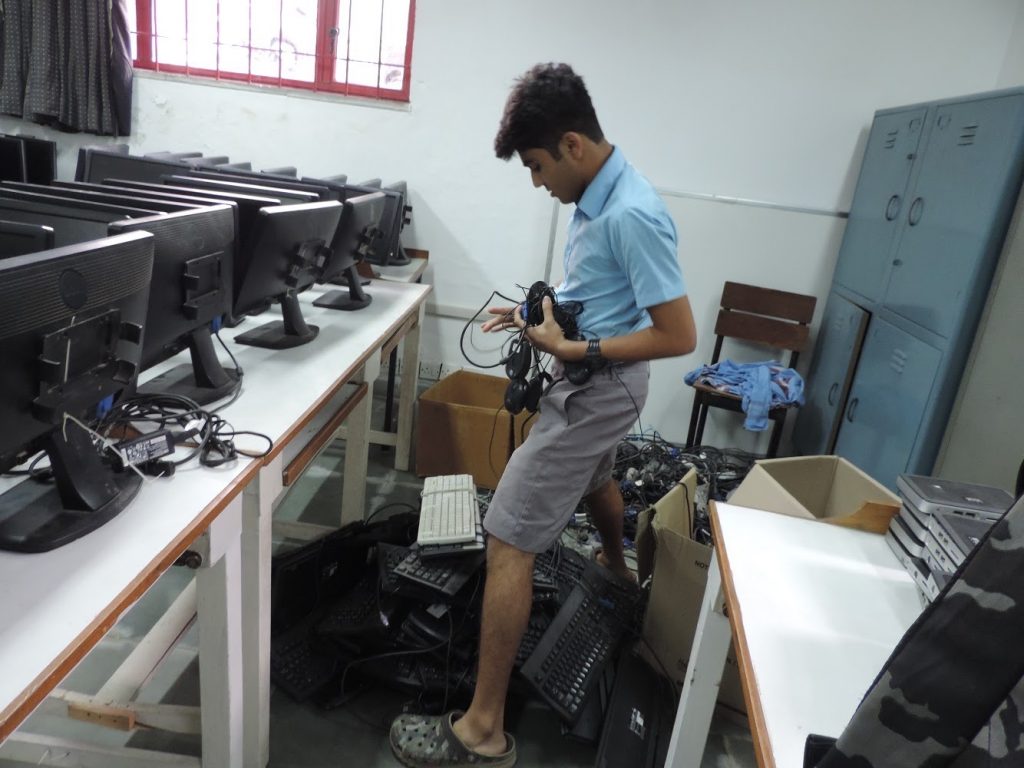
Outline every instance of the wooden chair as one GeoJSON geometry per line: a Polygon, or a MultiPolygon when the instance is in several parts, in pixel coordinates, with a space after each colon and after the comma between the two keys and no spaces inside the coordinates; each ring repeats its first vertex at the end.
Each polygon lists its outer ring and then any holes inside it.
{"type": "MultiPolygon", "coordinates": [[[[716,340],[711,365],[719,362],[724,340],[730,338],[764,345],[777,350],[787,350],[791,353],[785,365],[791,368],[795,367],[800,353],[806,346],[809,336],[809,327],[816,303],[816,297],[726,281],[723,289],[718,317],[715,327],[716,340]]],[[[719,408],[737,412],[741,411],[741,397],[721,392],[699,382],[693,383],[694,399],[686,446],[691,447],[701,443],[709,408],[719,408]]],[[[777,453],[786,414],[792,405],[782,405],[770,409],[769,418],[774,422],[767,455],[773,458],[777,453]]]]}

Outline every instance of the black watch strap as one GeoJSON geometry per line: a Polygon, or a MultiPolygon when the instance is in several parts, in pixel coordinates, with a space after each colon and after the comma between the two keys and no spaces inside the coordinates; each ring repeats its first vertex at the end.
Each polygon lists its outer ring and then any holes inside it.
{"type": "Polygon", "coordinates": [[[584,359],[592,364],[603,364],[605,361],[601,353],[600,346],[600,339],[590,339],[588,342],[587,348],[584,359]]]}

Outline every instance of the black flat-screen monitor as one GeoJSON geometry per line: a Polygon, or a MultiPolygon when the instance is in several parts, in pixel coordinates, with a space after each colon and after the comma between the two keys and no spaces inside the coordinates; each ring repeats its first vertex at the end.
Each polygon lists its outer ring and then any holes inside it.
{"type": "Polygon", "coordinates": [[[180,195],[193,196],[197,199],[207,200],[211,199],[223,202],[233,202],[238,208],[236,238],[239,249],[245,249],[254,226],[259,210],[265,207],[282,205],[283,201],[279,198],[244,194],[239,192],[208,188],[191,187],[186,185],[140,182],[122,179],[111,179],[104,183],[114,186],[137,189],[144,193],[152,191],[162,191],[180,195]]]}
{"type": "Polygon", "coordinates": [[[27,177],[27,167],[25,147],[20,137],[0,135],[0,180],[25,181],[27,177]]]}
{"type": "Polygon", "coordinates": [[[272,176],[288,177],[297,178],[298,175],[297,168],[293,166],[281,166],[262,169],[259,173],[272,176]]]}
{"type": "Polygon", "coordinates": [[[25,135],[17,136],[23,142],[26,164],[26,181],[38,184],[50,184],[56,177],[56,142],[25,135]]]}
{"type": "Polygon", "coordinates": [[[146,319],[146,331],[140,366],[145,371],[188,348],[192,363],[180,365],[140,385],[137,390],[143,394],[177,394],[205,404],[229,395],[238,385],[237,372],[225,370],[213,346],[211,326],[231,311],[234,252],[234,216],[230,206],[218,205],[179,213],[115,222],[109,225],[110,235],[139,231],[150,232],[154,238],[154,266],[146,319]]]}
{"type": "Polygon", "coordinates": [[[367,258],[368,262],[385,266],[400,266],[408,264],[410,260],[401,245],[401,232],[407,222],[411,209],[407,202],[407,185],[405,181],[399,181],[382,187],[382,191],[388,192],[387,203],[380,227],[383,233],[367,258]]]}
{"type": "Polygon", "coordinates": [[[47,186],[15,182],[3,182],[0,186],[0,196],[10,190],[15,190],[64,199],[93,202],[157,212],[176,212],[200,207],[199,204],[156,198],[146,198],[140,195],[128,195],[120,194],[107,187],[96,189],[89,189],[73,186],[47,186]]]}
{"type": "Polygon", "coordinates": [[[259,213],[250,248],[236,263],[236,286],[234,314],[240,316],[272,299],[280,303],[283,320],[269,323],[235,337],[236,342],[256,346],[278,349],[292,347],[310,342],[316,337],[319,328],[305,324],[297,297],[298,293],[312,286],[330,253],[331,244],[344,206],[335,200],[315,203],[264,208],[259,213]]]}
{"type": "Polygon", "coordinates": [[[338,193],[324,185],[320,185],[313,182],[269,176],[264,172],[234,171],[218,169],[210,170],[195,169],[189,173],[189,177],[197,177],[207,179],[221,180],[267,187],[271,187],[275,190],[289,190],[313,194],[320,200],[340,199],[338,193]]]}
{"type": "Polygon", "coordinates": [[[0,549],[33,552],[46,551],[79,538],[113,518],[131,501],[142,482],[134,471],[116,471],[106,449],[96,447],[91,434],[82,427],[93,421],[99,401],[131,389],[137,376],[153,260],[153,237],[146,233],[133,233],[0,260],[0,387],[0,471],[7,472],[41,451],[47,454],[55,483],[24,480],[0,496],[0,549]]]}
{"type": "Polygon", "coordinates": [[[379,224],[385,209],[387,197],[378,192],[350,198],[343,203],[344,208],[334,237],[331,243],[331,253],[320,274],[317,282],[328,282],[344,274],[348,276],[348,290],[339,290],[327,292],[313,302],[315,306],[333,309],[348,310],[362,309],[371,303],[372,297],[364,293],[356,269],[357,262],[363,259],[367,250],[377,237],[379,224]]]}
{"type": "Polygon", "coordinates": [[[117,152],[91,150],[80,155],[75,180],[97,183],[101,183],[108,178],[116,178],[159,183],[161,175],[187,172],[189,166],[178,160],[144,158],[117,152]]]}
{"type": "Polygon", "coordinates": [[[201,156],[197,157],[182,158],[185,163],[191,167],[202,168],[207,167],[211,168],[220,165],[229,163],[231,159],[227,156],[201,156]]]}
{"type": "Polygon", "coordinates": [[[191,174],[176,174],[165,177],[161,180],[168,184],[194,187],[203,190],[208,189],[281,199],[283,204],[316,202],[320,199],[318,194],[311,192],[274,186],[273,181],[268,179],[257,184],[247,178],[236,180],[229,174],[223,174],[225,178],[210,178],[202,172],[191,174]]]}
{"type": "MultiPolygon", "coordinates": [[[[56,248],[106,236],[108,223],[132,216],[122,208],[109,206],[83,207],[68,205],[68,201],[47,198],[30,200],[0,196],[0,219],[24,223],[48,226],[53,229],[56,248]]],[[[152,210],[138,215],[153,215],[152,210]]]]}
{"type": "Polygon", "coordinates": [[[0,258],[22,255],[54,248],[54,231],[52,227],[39,224],[30,224],[0,219],[0,258]]]}

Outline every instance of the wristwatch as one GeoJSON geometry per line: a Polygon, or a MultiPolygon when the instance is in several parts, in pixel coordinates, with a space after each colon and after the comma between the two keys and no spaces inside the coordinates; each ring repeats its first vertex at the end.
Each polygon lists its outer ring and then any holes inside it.
{"type": "Polygon", "coordinates": [[[588,363],[592,369],[596,369],[602,367],[606,361],[601,353],[600,346],[600,338],[589,339],[584,359],[588,363]]]}

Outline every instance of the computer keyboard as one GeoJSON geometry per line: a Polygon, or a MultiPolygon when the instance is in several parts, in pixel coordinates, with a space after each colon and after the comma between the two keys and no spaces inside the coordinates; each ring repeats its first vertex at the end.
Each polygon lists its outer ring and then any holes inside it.
{"type": "Polygon", "coordinates": [[[421,559],[418,552],[412,549],[394,569],[395,575],[419,585],[436,591],[447,597],[454,597],[466,582],[475,574],[485,559],[482,554],[471,554],[455,558],[448,558],[444,560],[436,560],[426,563],[421,559]]]}
{"type": "Polygon", "coordinates": [[[579,581],[522,667],[521,672],[524,678],[565,721],[573,725],[580,715],[606,666],[612,659],[628,628],[632,626],[642,594],[637,586],[620,578],[593,562],[588,562],[579,581]]]}
{"type": "Polygon", "coordinates": [[[387,628],[389,619],[386,601],[382,601],[377,588],[377,574],[369,570],[355,585],[336,602],[326,609],[316,628],[318,633],[336,638],[341,637],[349,637],[374,633],[378,634],[387,628]]]}
{"type": "Polygon", "coordinates": [[[296,701],[304,701],[324,688],[339,672],[342,659],[338,649],[328,646],[326,642],[312,633],[310,622],[304,622],[271,640],[270,665],[271,680],[296,701]]]}
{"type": "Polygon", "coordinates": [[[432,476],[425,479],[423,489],[417,542],[421,545],[475,541],[480,518],[475,485],[470,474],[432,476]]]}

